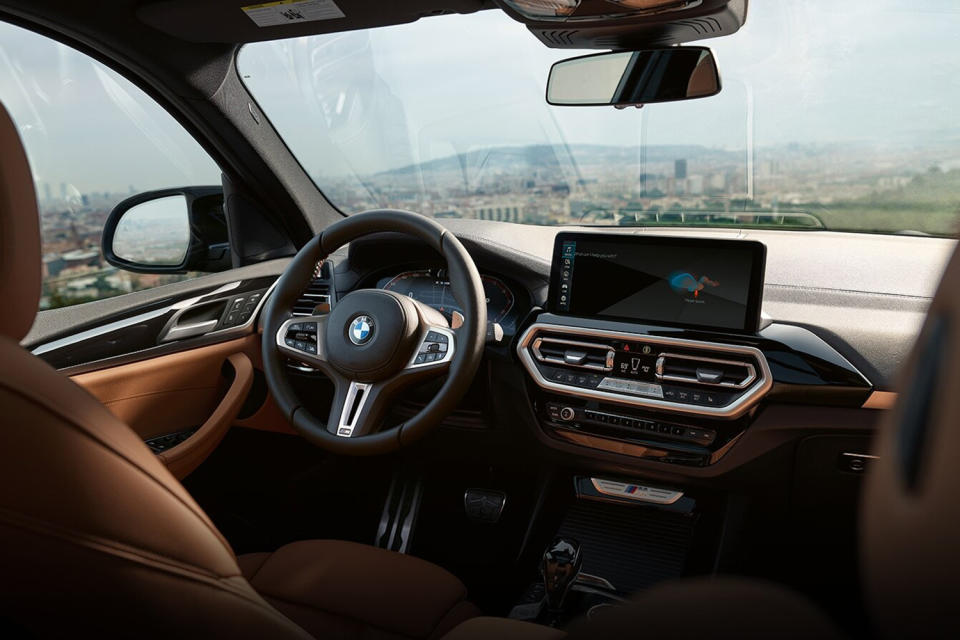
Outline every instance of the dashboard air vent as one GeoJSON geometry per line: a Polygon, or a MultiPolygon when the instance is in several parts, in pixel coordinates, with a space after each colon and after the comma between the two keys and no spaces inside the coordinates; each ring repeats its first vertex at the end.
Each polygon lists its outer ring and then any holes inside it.
{"type": "Polygon", "coordinates": [[[661,353],[656,362],[656,376],[659,380],[738,389],[742,389],[751,385],[757,378],[756,369],[753,363],[745,361],[706,357],[706,356],[671,353],[661,353]]]}
{"type": "Polygon", "coordinates": [[[293,316],[306,316],[322,314],[329,312],[333,302],[331,294],[331,283],[330,276],[331,262],[323,262],[318,264],[312,280],[293,306],[293,316]]]}
{"type": "Polygon", "coordinates": [[[564,339],[545,336],[537,338],[532,345],[532,352],[539,361],[547,363],[607,372],[613,370],[615,352],[610,346],[600,343],[564,339]]]}

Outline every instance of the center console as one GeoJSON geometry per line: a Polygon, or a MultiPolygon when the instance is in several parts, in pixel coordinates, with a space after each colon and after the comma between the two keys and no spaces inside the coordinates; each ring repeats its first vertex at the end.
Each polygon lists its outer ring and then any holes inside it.
{"type": "Polygon", "coordinates": [[[555,243],[548,312],[524,331],[516,348],[520,360],[536,387],[535,402],[542,428],[553,437],[584,446],[680,464],[708,465],[720,458],[742,432],[751,411],[770,390],[774,380],[764,352],[748,343],[759,329],[765,248],[757,242],[591,233],[559,233],[555,243]]]}

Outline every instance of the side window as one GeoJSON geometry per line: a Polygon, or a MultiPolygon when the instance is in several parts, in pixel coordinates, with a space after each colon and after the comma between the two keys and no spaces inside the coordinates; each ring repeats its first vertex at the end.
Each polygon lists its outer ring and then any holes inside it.
{"type": "Polygon", "coordinates": [[[220,184],[220,170],[200,146],[166,111],[123,77],[84,54],[44,36],[0,22],[0,99],[16,123],[33,172],[41,217],[44,294],[41,300],[41,310],[86,302],[182,280],[193,276],[139,274],[116,269],[105,261],[99,246],[106,217],[116,204],[129,196],[154,189],[220,184]]]}

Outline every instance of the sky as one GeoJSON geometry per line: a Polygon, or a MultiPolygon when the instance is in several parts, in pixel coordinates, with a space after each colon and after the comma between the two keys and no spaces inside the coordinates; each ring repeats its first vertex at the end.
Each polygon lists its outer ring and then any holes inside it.
{"type": "MultiPolygon", "coordinates": [[[[960,4],[946,0],[752,0],[746,26],[735,35],[703,41],[717,56],[724,89],[713,98],[624,110],[602,107],[549,107],[542,98],[550,63],[585,52],[548,49],[522,26],[498,10],[423,19],[415,23],[373,30],[247,45],[240,53],[240,73],[272,122],[311,174],[365,174],[489,146],[568,143],[621,144],[696,144],[725,149],[743,149],[752,135],[753,144],[865,142],[872,144],[926,142],[960,137],[954,106],[960,102],[960,54],[954,45],[960,28],[960,4]]],[[[21,130],[38,183],[49,184],[55,197],[63,186],[72,193],[137,190],[219,182],[219,169],[171,117],[120,76],[68,48],[16,27],[0,23],[0,95],[21,130]]]]}

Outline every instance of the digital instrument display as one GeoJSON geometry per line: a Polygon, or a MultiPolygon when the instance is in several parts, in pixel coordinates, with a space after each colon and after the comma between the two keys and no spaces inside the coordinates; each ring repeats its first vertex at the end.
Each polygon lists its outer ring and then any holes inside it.
{"type": "MultiPolygon", "coordinates": [[[[451,290],[445,269],[424,269],[413,271],[406,271],[378,282],[378,288],[397,292],[408,296],[438,310],[449,320],[454,311],[463,313],[451,290]]],[[[491,323],[502,323],[514,305],[514,296],[509,287],[500,279],[482,274],[481,279],[483,284],[487,306],[487,320],[491,323]]]]}
{"type": "Polygon", "coordinates": [[[560,314],[648,323],[659,325],[753,333],[759,327],[766,250],[764,244],[753,241],[561,232],[556,237],[553,260],[549,302],[550,311],[560,314]]]}

